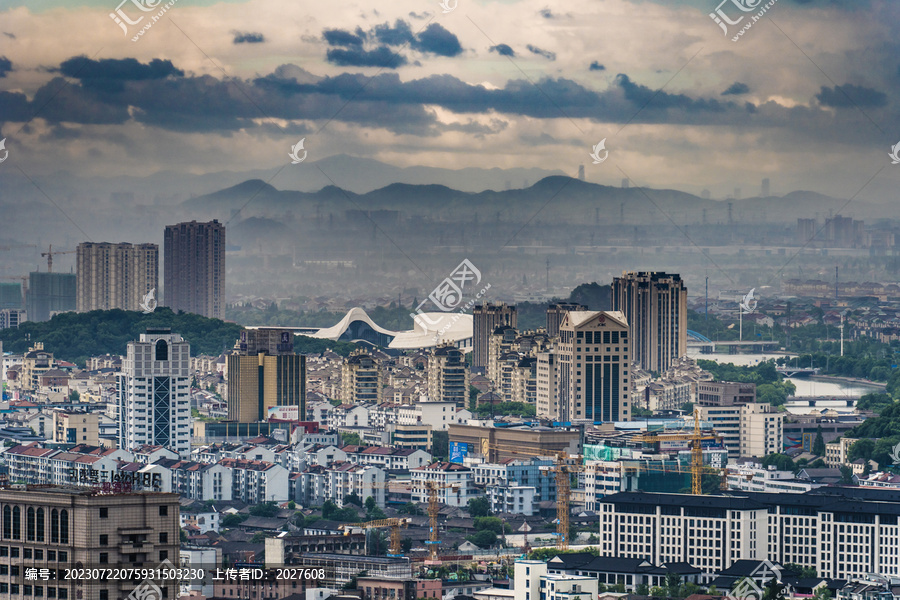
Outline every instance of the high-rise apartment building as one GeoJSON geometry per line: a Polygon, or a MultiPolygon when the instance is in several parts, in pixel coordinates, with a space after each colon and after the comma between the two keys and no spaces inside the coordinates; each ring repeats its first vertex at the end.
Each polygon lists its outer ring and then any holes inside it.
{"type": "Polygon", "coordinates": [[[343,363],[342,368],[341,397],[343,402],[352,404],[367,403],[381,403],[383,395],[383,375],[381,366],[378,360],[363,350],[354,351],[343,363]]]}
{"type": "Polygon", "coordinates": [[[465,356],[462,351],[451,344],[437,346],[428,357],[427,377],[428,387],[428,396],[431,401],[454,402],[460,407],[468,407],[469,386],[470,376],[465,356]]]}
{"type": "Polygon", "coordinates": [[[517,323],[517,311],[515,306],[509,306],[504,303],[496,304],[487,303],[476,305],[473,310],[473,368],[482,373],[488,364],[489,342],[490,335],[500,326],[509,326],[516,329],[517,323]]]}
{"type": "Polygon", "coordinates": [[[296,420],[305,420],[306,372],[305,357],[294,352],[294,336],[291,331],[277,328],[242,329],[235,351],[227,357],[227,389],[228,421],[250,423],[268,420],[270,408],[280,407],[290,415],[296,412],[296,420]]]}
{"type": "Polygon", "coordinates": [[[22,287],[22,283],[0,283],[0,310],[5,309],[24,309],[22,287]]]}
{"type": "Polygon", "coordinates": [[[140,336],[140,341],[129,342],[122,370],[117,379],[118,443],[120,449],[129,450],[145,445],[159,445],[176,452],[184,458],[190,457],[191,424],[190,403],[190,346],[179,334],[173,334],[168,328],[150,329],[140,336]]]}
{"type": "Polygon", "coordinates": [[[762,457],[775,453],[782,453],[784,449],[783,433],[784,423],[784,413],[778,412],[776,408],[768,404],[754,403],[714,406],[699,406],[700,416],[703,421],[709,423],[722,438],[730,458],[747,457],[762,457]]]}
{"type": "Polygon", "coordinates": [[[551,337],[556,337],[559,332],[559,326],[563,318],[568,311],[584,311],[589,310],[587,306],[578,303],[566,302],[552,303],[548,306],[546,314],[546,334],[551,337]]]}
{"type": "Polygon", "coordinates": [[[76,304],[78,312],[98,310],[120,309],[134,311],[140,310],[144,298],[150,291],[158,289],[158,273],[159,249],[157,244],[103,243],[85,242],[78,245],[76,252],[77,298],[76,304]]]}
{"type": "Polygon", "coordinates": [[[557,357],[555,348],[537,354],[536,375],[536,415],[558,421],[560,416],[558,397],[557,370],[557,357]]]}
{"type": "Polygon", "coordinates": [[[43,322],[48,320],[57,313],[76,311],[76,274],[71,274],[40,272],[31,272],[29,278],[29,284],[26,296],[26,310],[29,321],[43,322]]]}
{"type": "Polygon", "coordinates": [[[687,290],[679,275],[659,272],[624,272],[622,277],[614,278],[611,294],[613,311],[622,311],[631,329],[634,359],[642,370],[660,373],[668,369],[687,352],[687,290]]]}
{"type": "MultiPolygon", "coordinates": [[[[166,559],[176,566],[179,562],[179,498],[178,494],[151,492],[104,493],[92,488],[65,486],[23,486],[13,489],[0,489],[0,510],[3,514],[3,535],[0,541],[0,596],[7,598],[40,598],[113,600],[126,597],[145,583],[138,579],[104,577],[96,578],[63,578],[64,571],[75,567],[118,569],[158,568],[166,559]],[[56,577],[45,579],[39,573],[48,570],[59,573],[56,577]],[[38,578],[27,578],[26,569],[37,569],[38,578]]],[[[175,599],[179,591],[178,586],[157,581],[156,585],[163,594],[152,597],[175,599]]]]}
{"type": "Polygon", "coordinates": [[[630,420],[629,367],[632,359],[629,326],[623,313],[616,311],[569,311],[560,326],[559,341],[556,351],[559,419],[563,421],[587,420],[595,422],[624,421],[630,420]]]}
{"type": "Polygon", "coordinates": [[[220,319],[224,318],[225,278],[225,226],[214,220],[208,223],[186,222],[166,227],[164,238],[164,305],[175,311],[183,311],[220,319]]]}

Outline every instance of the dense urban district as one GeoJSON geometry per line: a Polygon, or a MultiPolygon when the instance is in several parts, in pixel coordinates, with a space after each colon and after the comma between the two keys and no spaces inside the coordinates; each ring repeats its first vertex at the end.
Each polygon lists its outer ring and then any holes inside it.
{"type": "Polygon", "coordinates": [[[321,297],[225,303],[225,227],[214,221],[182,223],[165,228],[163,291],[158,297],[160,250],[155,244],[85,242],[76,247],[76,273],[34,272],[20,283],[0,283],[3,398],[0,463],[0,596],[45,598],[132,598],[150,586],[164,598],[417,600],[593,600],[601,598],[879,599],[898,594],[890,579],[900,576],[900,358],[900,285],[793,279],[762,289],[689,291],[678,273],[624,271],[610,282],[585,282],[565,297],[506,302],[471,261],[464,260],[426,297],[341,306],[321,297]]]}

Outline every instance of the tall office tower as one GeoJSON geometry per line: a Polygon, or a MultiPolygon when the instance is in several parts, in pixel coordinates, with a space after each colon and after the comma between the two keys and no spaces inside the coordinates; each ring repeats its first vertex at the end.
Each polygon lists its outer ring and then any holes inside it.
{"type": "Polygon", "coordinates": [[[489,342],[490,335],[494,332],[497,327],[505,325],[517,328],[517,312],[515,306],[509,306],[504,303],[495,304],[487,303],[474,306],[473,313],[473,368],[482,373],[488,364],[489,342]]]}
{"type": "Polygon", "coordinates": [[[190,348],[188,342],[167,328],[148,329],[137,341],[129,342],[123,368],[117,379],[117,403],[119,427],[118,438],[118,448],[129,451],[136,447],[148,444],[162,446],[180,454],[184,458],[190,458],[191,425],[190,402],[190,348]]]}
{"type": "Polygon", "coordinates": [[[556,348],[556,373],[559,421],[572,421],[584,419],[595,422],[604,421],[628,421],[631,417],[628,386],[628,368],[631,363],[631,340],[625,315],[618,311],[585,311],[568,311],[559,329],[559,343],[556,348]]]}
{"type": "Polygon", "coordinates": [[[660,272],[623,272],[622,277],[614,278],[612,286],[612,309],[623,312],[631,328],[634,359],[645,371],[662,372],[670,368],[672,364],[687,353],[687,290],[679,275],[660,272]]]}
{"type": "Polygon", "coordinates": [[[559,326],[567,311],[583,311],[588,310],[588,307],[577,303],[559,302],[561,303],[551,303],[548,307],[546,315],[546,321],[547,335],[550,337],[556,337],[559,332],[559,326]]]}
{"type": "Polygon", "coordinates": [[[169,560],[176,567],[179,563],[180,506],[178,494],[153,492],[107,493],[91,488],[55,485],[37,485],[0,490],[0,506],[5,516],[4,551],[0,556],[0,588],[5,598],[55,598],[109,600],[120,598],[176,598],[179,591],[178,582],[157,580],[158,594],[143,595],[139,590],[148,590],[148,583],[128,577],[62,578],[63,571],[80,565],[104,568],[158,568],[162,561],[169,560]],[[37,571],[60,569],[57,577],[29,579],[25,572],[32,567],[37,571]]]}
{"type": "Polygon", "coordinates": [[[134,311],[141,310],[141,305],[146,294],[158,288],[158,269],[159,249],[157,244],[103,243],[85,242],[78,245],[76,252],[77,294],[77,311],[120,309],[134,311]]]}
{"type": "Polygon", "coordinates": [[[76,274],[70,274],[39,272],[30,272],[28,291],[26,295],[26,310],[29,321],[47,321],[57,313],[76,311],[76,274]]]}
{"type": "Polygon", "coordinates": [[[294,353],[294,336],[291,331],[277,328],[242,329],[235,353],[227,356],[227,389],[228,421],[249,423],[268,420],[271,408],[280,407],[294,420],[305,420],[306,372],[305,356],[294,353]]]}
{"type": "Polygon", "coordinates": [[[224,318],[225,268],[225,227],[216,220],[206,223],[192,221],[166,227],[164,239],[164,305],[175,311],[183,311],[220,319],[224,318]]]}
{"type": "Polygon", "coordinates": [[[427,375],[428,395],[430,401],[455,402],[459,407],[468,408],[468,404],[470,375],[463,352],[451,344],[446,344],[435,347],[428,357],[427,375]]]}
{"type": "Polygon", "coordinates": [[[556,353],[557,363],[557,390],[560,421],[586,420],[596,422],[625,421],[630,420],[629,391],[629,367],[631,360],[629,327],[624,314],[618,311],[572,311],[567,313],[560,327],[560,338],[556,353]]]}

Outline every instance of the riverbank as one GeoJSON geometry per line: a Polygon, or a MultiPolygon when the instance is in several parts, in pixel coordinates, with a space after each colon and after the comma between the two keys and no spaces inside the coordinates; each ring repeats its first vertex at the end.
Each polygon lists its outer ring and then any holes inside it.
{"type": "Polygon", "coordinates": [[[827,382],[841,382],[875,388],[883,390],[886,388],[886,383],[882,382],[875,382],[870,380],[858,378],[836,376],[824,375],[815,375],[805,379],[826,381],[827,382]]]}

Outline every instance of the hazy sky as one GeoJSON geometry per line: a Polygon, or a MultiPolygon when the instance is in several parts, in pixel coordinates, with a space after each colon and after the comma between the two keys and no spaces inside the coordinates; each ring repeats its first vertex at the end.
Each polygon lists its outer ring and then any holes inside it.
{"type": "Polygon", "coordinates": [[[761,0],[725,0],[720,11],[730,19],[744,18],[725,35],[710,16],[719,1],[574,0],[566,2],[445,0],[446,13],[438,0],[355,1],[178,0],[136,41],[131,40],[166,4],[157,0],[126,0],[119,14],[138,23],[121,29],[110,16],[119,0],[0,1],[0,127],[11,157],[2,166],[38,176],[64,171],[87,176],[148,175],[163,169],[198,173],[278,167],[301,136],[311,159],[344,153],[401,165],[559,168],[574,174],[585,163],[588,181],[617,185],[626,174],[638,185],[677,188],[696,193],[706,186],[721,197],[739,185],[743,196],[758,194],[760,178],[770,177],[774,193],[806,188],[840,197],[852,197],[877,173],[860,198],[888,200],[900,181],[900,165],[892,165],[888,153],[900,140],[900,2],[893,0],[804,1],[779,0],[735,42],[731,38],[767,3],[761,0]],[[590,148],[604,138],[610,155],[603,164],[591,165],[590,148]],[[736,4],[756,7],[745,13],[736,4]]]}

